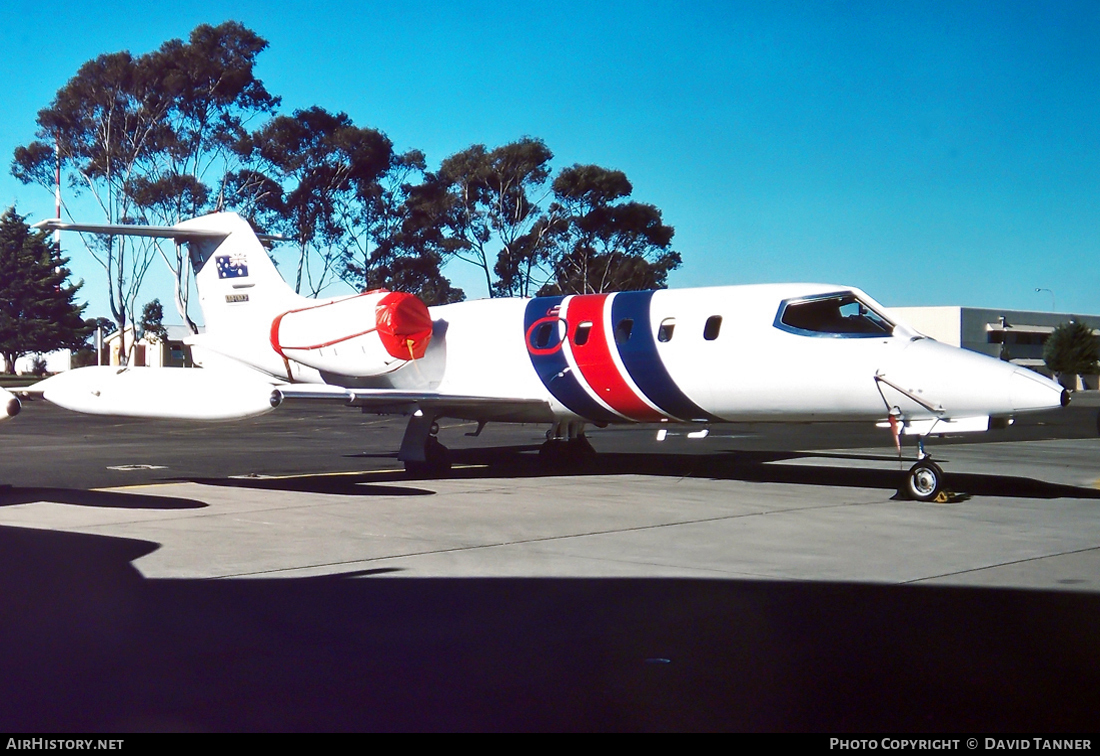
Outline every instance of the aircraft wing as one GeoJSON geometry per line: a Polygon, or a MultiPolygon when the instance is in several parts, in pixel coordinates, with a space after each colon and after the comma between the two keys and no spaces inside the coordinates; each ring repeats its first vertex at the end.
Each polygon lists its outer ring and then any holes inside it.
{"type": "Polygon", "coordinates": [[[427,391],[411,391],[392,389],[349,388],[313,384],[286,384],[275,387],[272,396],[272,404],[277,406],[287,401],[335,401],[380,414],[411,414],[419,410],[426,414],[481,421],[536,422],[552,422],[554,418],[548,403],[543,400],[524,398],[492,397],[450,394],[427,391]]]}

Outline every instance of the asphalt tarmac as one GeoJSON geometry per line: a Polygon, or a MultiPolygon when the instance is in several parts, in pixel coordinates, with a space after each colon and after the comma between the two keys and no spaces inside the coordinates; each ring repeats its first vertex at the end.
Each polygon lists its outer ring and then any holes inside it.
{"type": "Polygon", "coordinates": [[[547,472],[536,460],[545,427],[491,425],[476,439],[473,425],[445,423],[440,437],[452,450],[456,468],[438,479],[410,480],[395,459],[404,422],[337,408],[293,408],[239,423],[187,424],[82,417],[36,401],[0,429],[0,592],[3,597],[0,727],[8,731],[371,731],[394,730],[973,732],[1096,730],[1100,706],[1100,473],[1096,397],[1080,395],[1068,411],[1037,416],[999,432],[932,445],[956,496],[947,504],[918,504],[895,497],[901,467],[887,433],[858,427],[716,427],[707,438],[655,440],[655,428],[592,430],[598,460],[583,469],[547,472]]]}

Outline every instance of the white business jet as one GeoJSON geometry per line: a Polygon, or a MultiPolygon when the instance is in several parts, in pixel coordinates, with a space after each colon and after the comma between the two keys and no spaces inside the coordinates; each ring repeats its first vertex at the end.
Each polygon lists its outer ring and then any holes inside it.
{"type": "Polygon", "coordinates": [[[446,466],[446,451],[436,439],[439,418],[458,418],[486,422],[535,422],[553,425],[542,455],[560,462],[592,453],[583,432],[585,424],[646,423],[686,424],[696,433],[719,423],[865,421],[891,430],[897,444],[904,435],[919,438],[919,459],[908,472],[903,489],[916,500],[933,500],[943,488],[943,472],[924,452],[924,438],[937,434],[985,431],[1022,413],[1064,406],[1069,398],[1060,385],[1030,370],[936,342],[888,316],[886,310],[858,289],[839,285],[781,284],[471,301],[428,308],[413,295],[380,291],[323,300],[301,298],[283,282],[256,233],[236,214],[219,213],[165,227],[69,224],[50,219],[37,228],[169,238],[188,245],[207,331],[189,339],[196,360],[205,370],[82,368],[50,378],[36,386],[49,401],[80,412],[165,418],[228,419],[261,414],[289,400],[333,400],[371,411],[411,416],[398,455],[409,470],[423,474],[446,466]]]}

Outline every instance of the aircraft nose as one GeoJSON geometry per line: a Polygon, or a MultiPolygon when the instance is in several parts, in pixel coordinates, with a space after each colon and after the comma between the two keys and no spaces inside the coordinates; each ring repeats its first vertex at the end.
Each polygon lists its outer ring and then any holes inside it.
{"type": "Polygon", "coordinates": [[[1014,411],[1026,411],[1058,408],[1069,404],[1069,394],[1061,385],[1035,372],[1025,368],[1015,368],[1009,382],[1011,401],[1014,411]]]}

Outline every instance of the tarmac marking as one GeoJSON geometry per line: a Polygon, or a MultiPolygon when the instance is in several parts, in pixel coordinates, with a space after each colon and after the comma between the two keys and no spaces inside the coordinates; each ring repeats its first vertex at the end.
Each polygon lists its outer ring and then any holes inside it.
{"type": "MultiPolygon", "coordinates": [[[[228,476],[229,479],[240,480],[290,480],[306,478],[317,478],[351,476],[365,476],[403,473],[407,471],[403,468],[392,468],[388,469],[317,473],[306,473],[275,475],[257,474],[234,475],[228,476]]],[[[454,465],[450,468],[454,470],[465,469],[480,469],[487,468],[489,464],[466,464],[462,465],[454,465]]]]}
{"type": "Polygon", "coordinates": [[[927,576],[911,580],[903,581],[898,584],[915,584],[930,580],[984,571],[1001,567],[1028,563],[1048,558],[1079,554],[1100,550],[1100,545],[1067,551],[1051,553],[1020,559],[1007,561],[969,569],[935,575],[927,576]]]}
{"type": "Polygon", "coordinates": [[[90,489],[91,491],[106,492],[147,488],[155,488],[179,484],[179,481],[173,481],[171,482],[148,483],[103,487],[90,489]]]}
{"type": "MultiPolygon", "coordinates": [[[[404,473],[404,468],[393,468],[391,469],[348,471],[320,473],[305,473],[276,475],[256,474],[230,475],[226,479],[239,480],[271,480],[269,481],[315,478],[384,475],[404,473]]],[[[161,487],[193,482],[188,480],[168,481],[103,487],[90,489],[94,491],[111,491],[161,487]]],[[[467,464],[463,465],[454,465],[451,469],[459,470],[466,469],[480,469],[487,468],[488,464],[467,464]]],[[[410,483],[418,479],[409,478],[410,483]]]]}

